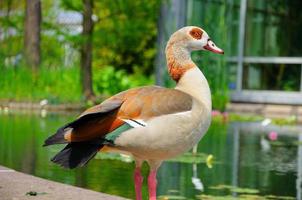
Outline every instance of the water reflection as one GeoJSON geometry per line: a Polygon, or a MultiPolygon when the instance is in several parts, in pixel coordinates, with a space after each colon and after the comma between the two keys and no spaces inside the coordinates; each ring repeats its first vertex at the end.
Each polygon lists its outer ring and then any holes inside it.
{"type": "MultiPolygon", "coordinates": [[[[208,168],[204,162],[196,162],[191,159],[174,162],[165,162],[158,173],[159,184],[158,194],[165,197],[174,197],[186,199],[197,199],[205,197],[209,199],[216,199],[220,197],[237,197],[249,199],[261,198],[270,195],[270,198],[294,197],[301,200],[302,166],[302,134],[301,127],[282,127],[271,125],[263,126],[259,123],[247,123],[233,122],[229,123],[213,122],[212,126],[197,148],[198,153],[212,154],[214,158],[213,168],[208,168]],[[279,134],[276,141],[271,141],[268,135],[272,130],[279,134]]],[[[43,141],[49,135],[54,132],[56,128],[73,118],[74,115],[66,115],[49,113],[45,116],[41,117],[40,113],[34,114],[11,114],[0,115],[0,164],[31,174],[57,181],[130,198],[134,198],[132,175],[134,168],[133,164],[114,159],[95,159],[86,167],[75,170],[66,170],[52,164],[49,160],[61,147],[42,148],[43,141]]],[[[147,176],[148,169],[145,164],[142,171],[147,176]]],[[[145,184],[142,193],[147,197],[147,189],[145,184]]]]}

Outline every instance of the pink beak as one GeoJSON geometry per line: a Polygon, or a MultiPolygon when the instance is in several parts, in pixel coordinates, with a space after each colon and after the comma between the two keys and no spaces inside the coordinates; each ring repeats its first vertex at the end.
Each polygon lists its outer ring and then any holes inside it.
{"type": "Polygon", "coordinates": [[[209,51],[211,51],[215,53],[222,54],[224,54],[224,51],[216,46],[214,42],[210,39],[209,38],[207,43],[203,48],[209,51]]]}

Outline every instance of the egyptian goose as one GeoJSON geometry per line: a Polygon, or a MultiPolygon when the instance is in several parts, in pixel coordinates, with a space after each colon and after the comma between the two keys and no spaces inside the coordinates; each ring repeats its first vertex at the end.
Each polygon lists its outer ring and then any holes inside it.
{"type": "Polygon", "coordinates": [[[73,168],[84,165],[95,156],[98,151],[114,151],[132,155],[135,161],[134,179],[135,183],[136,199],[142,200],[141,190],[143,179],[140,169],[145,160],[151,166],[148,178],[149,200],[156,200],[156,177],[157,171],[163,160],[174,157],[187,151],[193,147],[198,142],[208,129],[211,121],[211,95],[207,80],[201,71],[191,59],[190,52],[196,50],[208,50],[216,53],[223,54],[223,50],[215,46],[215,45],[204,30],[198,27],[193,26],[189,26],[176,31],[170,38],[167,44],[166,51],[166,55],[169,74],[177,84],[174,89],[165,88],[157,86],[147,86],[127,90],[113,96],[100,104],[88,109],[75,120],[58,129],[56,133],[48,138],[45,142],[44,146],[56,144],[67,143],[64,149],[52,158],[52,161],[66,168],[73,168]]]}

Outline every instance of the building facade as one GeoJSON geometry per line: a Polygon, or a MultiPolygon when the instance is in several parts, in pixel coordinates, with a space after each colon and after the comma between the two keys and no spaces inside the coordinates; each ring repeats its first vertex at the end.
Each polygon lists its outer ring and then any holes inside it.
{"type": "MultiPolygon", "coordinates": [[[[302,13],[300,10],[302,3],[300,0],[276,0],[274,1],[264,0],[171,0],[163,3],[159,26],[159,48],[163,49],[168,36],[177,29],[185,25],[197,25],[205,28],[214,41],[225,50],[225,56],[223,59],[207,55],[200,57],[200,63],[203,64],[207,60],[206,64],[215,66],[220,65],[222,61],[226,67],[223,71],[227,80],[224,84],[226,84],[230,92],[231,101],[236,102],[264,103],[302,105],[302,13]]],[[[158,55],[156,64],[157,68],[157,84],[163,84],[163,70],[162,68],[164,61],[163,55],[158,55]]],[[[198,57],[195,61],[199,62],[198,57]]]]}

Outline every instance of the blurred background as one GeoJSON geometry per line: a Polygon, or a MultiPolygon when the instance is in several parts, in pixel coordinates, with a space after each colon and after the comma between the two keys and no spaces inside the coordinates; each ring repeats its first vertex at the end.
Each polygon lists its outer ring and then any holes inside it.
{"type": "Polygon", "coordinates": [[[176,30],[186,25],[194,25],[203,27],[218,45],[225,50],[225,56],[219,56],[206,52],[197,52],[192,57],[203,70],[209,80],[213,96],[213,105],[215,109],[224,110],[228,101],[254,101],[280,103],[302,103],[301,63],[302,47],[300,40],[302,30],[302,21],[301,4],[299,0],[252,0],[175,0],[131,1],[107,0],[101,1],[61,0],[55,1],[45,0],[41,1],[33,0],[24,1],[2,0],[0,4],[0,68],[2,76],[0,83],[0,100],[19,101],[38,101],[45,99],[54,104],[68,102],[80,102],[102,98],[128,88],[146,84],[173,85],[166,71],[164,49],[169,36],[176,30]],[[295,95],[291,98],[275,99],[276,95],[288,96],[290,94],[295,95]],[[263,95],[262,91],[270,91],[263,95]]]}
{"type": "MultiPolygon", "coordinates": [[[[137,86],[154,84],[171,87],[175,84],[167,74],[164,51],[166,43],[172,33],[183,26],[190,25],[199,26],[206,30],[215,43],[225,51],[224,57],[207,52],[194,52],[192,57],[208,79],[212,93],[214,121],[208,133],[195,151],[164,164],[159,175],[159,194],[164,199],[301,199],[302,167],[302,130],[298,123],[302,121],[302,0],[138,0],[104,0],[100,1],[86,0],[0,0],[0,164],[28,173],[53,180],[130,198],[134,197],[133,185],[124,183],[132,183],[132,169],[124,158],[118,156],[108,157],[101,155],[85,168],[69,172],[52,165],[49,160],[58,149],[42,149],[41,145],[44,139],[53,132],[62,124],[74,118],[83,108],[99,102],[120,91],[137,86]],[[112,179],[113,174],[120,174],[116,178],[112,179]],[[23,109],[15,112],[14,107],[23,109]]],[[[148,191],[144,187],[144,195],[148,191]]]]}

